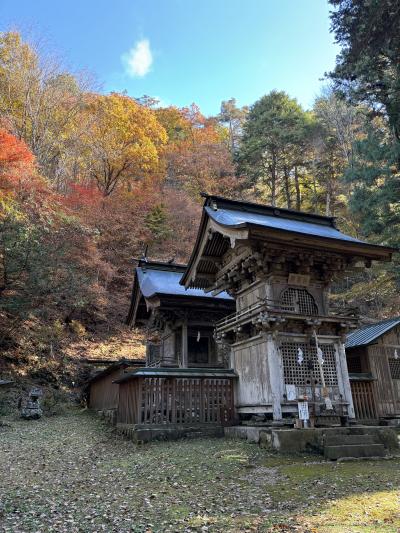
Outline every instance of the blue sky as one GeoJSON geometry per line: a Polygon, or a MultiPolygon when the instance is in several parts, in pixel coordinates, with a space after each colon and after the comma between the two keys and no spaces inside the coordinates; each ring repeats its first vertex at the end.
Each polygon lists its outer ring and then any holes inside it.
{"type": "Polygon", "coordinates": [[[325,72],[333,68],[338,50],[329,31],[329,8],[326,0],[73,0],[0,0],[0,31],[15,27],[36,36],[43,36],[73,70],[87,69],[95,75],[104,92],[125,90],[132,96],[150,95],[158,97],[164,104],[182,106],[196,102],[206,115],[219,113],[220,101],[235,97],[240,105],[249,105],[273,89],[284,90],[306,107],[310,107],[322,84],[321,79],[325,72]]]}

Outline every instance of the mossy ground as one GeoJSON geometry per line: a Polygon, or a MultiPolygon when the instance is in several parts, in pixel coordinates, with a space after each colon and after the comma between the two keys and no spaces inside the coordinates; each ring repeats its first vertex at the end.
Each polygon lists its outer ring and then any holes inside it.
{"type": "Polygon", "coordinates": [[[0,429],[0,531],[7,532],[185,532],[289,531],[343,533],[348,532],[398,532],[400,527],[400,459],[337,463],[323,462],[319,456],[287,457],[267,453],[254,444],[224,439],[204,439],[154,443],[139,447],[117,436],[98,419],[86,411],[73,410],[67,414],[34,422],[10,421],[12,427],[0,429]]]}

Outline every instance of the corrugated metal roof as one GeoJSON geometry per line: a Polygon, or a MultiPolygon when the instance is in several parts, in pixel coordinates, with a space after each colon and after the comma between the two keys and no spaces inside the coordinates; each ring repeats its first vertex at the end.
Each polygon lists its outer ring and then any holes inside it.
{"type": "Polygon", "coordinates": [[[398,325],[400,325],[400,317],[395,317],[377,323],[365,326],[355,331],[348,335],[345,345],[346,348],[350,348],[354,347],[367,345],[371,343],[382,335],[398,325]]]}
{"type": "Polygon", "coordinates": [[[205,293],[202,289],[187,289],[179,283],[182,277],[182,272],[169,270],[144,267],[137,267],[136,271],[141,292],[145,298],[149,298],[157,294],[161,294],[178,296],[197,297],[216,299],[233,300],[226,292],[221,293],[217,296],[213,296],[209,293],[205,293]]]}
{"type": "Polygon", "coordinates": [[[285,212],[284,216],[237,210],[226,208],[219,208],[216,210],[206,205],[205,209],[208,215],[216,222],[225,226],[238,227],[249,224],[257,225],[270,228],[310,235],[358,243],[364,243],[364,242],[342,233],[332,225],[330,225],[304,220],[299,220],[291,218],[285,212]]]}

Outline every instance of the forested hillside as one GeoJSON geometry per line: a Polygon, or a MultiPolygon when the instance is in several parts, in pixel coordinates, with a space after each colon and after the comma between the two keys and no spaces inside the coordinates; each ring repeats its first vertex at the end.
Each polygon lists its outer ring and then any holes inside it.
{"type": "MultiPolygon", "coordinates": [[[[97,91],[86,74],[68,72],[46,52],[38,50],[15,31],[0,33],[0,346],[5,366],[34,375],[52,362],[56,367],[67,356],[136,356],[142,353],[140,340],[124,329],[123,323],[128,307],[134,257],[140,257],[147,246],[149,258],[185,262],[193,245],[201,213],[201,191],[338,217],[338,226],[346,232],[374,243],[400,247],[400,84],[398,27],[400,12],[398,4],[389,0],[360,11],[358,2],[330,0],[336,10],[332,18],[333,31],[344,52],[338,58],[337,66],[311,109],[303,109],[296,100],[280,90],[269,92],[248,108],[238,106],[235,98],[222,102],[219,115],[206,118],[194,103],[189,108],[162,107],[155,98],[145,96],[134,98],[125,94],[103,94],[97,91]],[[394,26],[383,32],[380,24],[389,17],[394,26]]],[[[335,298],[360,307],[363,317],[377,318],[398,314],[400,273],[398,257],[393,264],[373,267],[338,281],[335,298]]]]}

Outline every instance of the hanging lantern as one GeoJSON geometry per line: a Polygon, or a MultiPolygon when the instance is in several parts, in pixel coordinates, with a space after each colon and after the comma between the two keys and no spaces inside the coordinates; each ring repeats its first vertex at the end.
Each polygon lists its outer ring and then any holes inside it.
{"type": "Polygon", "coordinates": [[[399,355],[397,349],[395,349],[394,354],[394,359],[397,359],[395,360],[399,359],[399,355]]]}
{"type": "Polygon", "coordinates": [[[322,365],[324,364],[324,355],[320,347],[318,347],[317,350],[317,355],[319,363],[322,365]]]}
{"type": "Polygon", "coordinates": [[[201,335],[200,330],[198,330],[197,337],[196,341],[197,340],[198,343],[200,341],[201,335]]]}
{"type": "Polygon", "coordinates": [[[301,348],[299,346],[297,354],[297,361],[300,366],[301,366],[304,360],[304,354],[301,348]]]}

